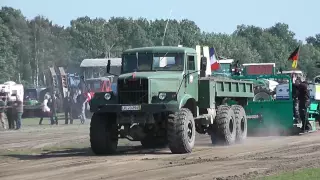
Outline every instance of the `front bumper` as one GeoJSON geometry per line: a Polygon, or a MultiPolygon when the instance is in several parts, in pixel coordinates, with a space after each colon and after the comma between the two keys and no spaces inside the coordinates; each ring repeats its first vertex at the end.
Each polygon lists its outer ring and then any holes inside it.
{"type": "Polygon", "coordinates": [[[112,112],[116,113],[127,112],[133,112],[131,113],[138,112],[148,112],[152,113],[167,112],[175,112],[179,110],[179,105],[176,103],[172,104],[142,104],[138,106],[141,106],[140,110],[122,110],[122,107],[125,106],[135,106],[137,105],[127,104],[109,104],[101,105],[97,107],[94,107],[90,108],[90,111],[94,113],[97,112],[112,112]]]}

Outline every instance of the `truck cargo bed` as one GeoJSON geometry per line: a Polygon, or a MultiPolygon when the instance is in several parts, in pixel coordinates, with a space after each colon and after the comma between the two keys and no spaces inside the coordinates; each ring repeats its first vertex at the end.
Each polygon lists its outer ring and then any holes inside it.
{"type": "Polygon", "coordinates": [[[249,81],[245,81],[235,80],[225,77],[204,77],[199,79],[199,107],[210,107],[214,106],[215,99],[213,99],[217,97],[221,97],[246,98],[252,98],[254,97],[253,88],[253,83],[249,81]]]}

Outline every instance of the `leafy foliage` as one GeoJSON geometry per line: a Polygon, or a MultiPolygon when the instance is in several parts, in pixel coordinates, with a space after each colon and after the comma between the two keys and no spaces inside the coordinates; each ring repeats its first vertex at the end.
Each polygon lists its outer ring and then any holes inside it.
{"type": "MultiPolygon", "coordinates": [[[[70,22],[70,27],[65,27],[54,24],[46,17],[38,16],[28,21],[19,10],[8,7],[3,7],[0,11],[0,82],[9,80],[20,81],[26,84],[35,84],[37,77],[42,80],[49,66],[57,65],[67,67],[73,70],[78,69],[80,63],[84,58],[107,57],[119,57],[122,51],[129,48],[148,46],[162,45],[162,41],[167,45],[176,46],[180,44],[189,47],[194,47],[198,44],[211,46],[215,47],[219,55],[238,60],[242,63],[263,62],[275,62],[277,67],[290,68],[291,63],[286,60],[290,54],[298,45],[303,43],[294,38],[295,33],[290,30],[288,25],[283,23],[277,23],[272,27],[264,29],[257,26],[239,25],[232,35],[218,33],[202,32],[195,22],[185,19],[180,21],[174,20],[169,20],[167,31],[163,32],[168,21],[161,19],[150,21],[144,18],[137,19],[118,17],[113,17],[108,20],[100,18],[91,19],[87,16],[78,18],[70,22]],[[164,33],[166,33],[165,39],[163,40],[164,33]]],[[[320,34],[306,38],[306,44],[302,44],[298,68],[306,72],[309,77],[317,76],[316,62],[320,57],[320,34]]]]}

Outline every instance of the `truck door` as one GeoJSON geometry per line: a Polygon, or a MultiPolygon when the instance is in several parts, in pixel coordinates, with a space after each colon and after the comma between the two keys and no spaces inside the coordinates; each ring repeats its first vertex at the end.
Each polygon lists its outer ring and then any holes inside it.
{"type": "Polygon", "coordinates": [[[197,102],[198,100],[198,80],[199,76],[197,71],[196,70],[196,66],[195,55],[193,54],[187,54],[186,69],[186,77],[185,82],[187,87],[186,87],[185,91],[186,91],[185,93],[189,94],[193,97],[194,97],[197,102]]]}

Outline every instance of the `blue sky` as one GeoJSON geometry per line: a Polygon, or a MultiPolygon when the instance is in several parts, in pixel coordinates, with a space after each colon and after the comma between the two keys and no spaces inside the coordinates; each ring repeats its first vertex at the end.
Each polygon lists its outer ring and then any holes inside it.
{"type": "Polygon", "coordinates": [[[231,33],[235,30],[237,25],[242,24],[253,25],[263,27],[269,27],[273,25],[277,22],[283,22],[289,24],[291,30],[296,33],[296,39],[303,40],[308,36],[320,33],[320,27],[318,10],[320,6],[320,1],[316,0],[307,0],[303,1],[293,0],[267,0],[263,1],[257,0],[200,0],[196,1],[192,0],[114,0],[24,0],[0,0],[0,6],[9,6],[20,9],[27,18],[32,18],[37,15],[44,15],[54,22],[61,25],[68,26],[71,20],[81,16],[88,16],[93,18],[98,17],[102,17],[107,19],[113,16],[138,17],[144,17],[148,19],[167,18],[172,10],[172,14],[171,18],[178,19],[186,18],[195,21],[198,26],[204,31],[216,32],[231,33]]]}

